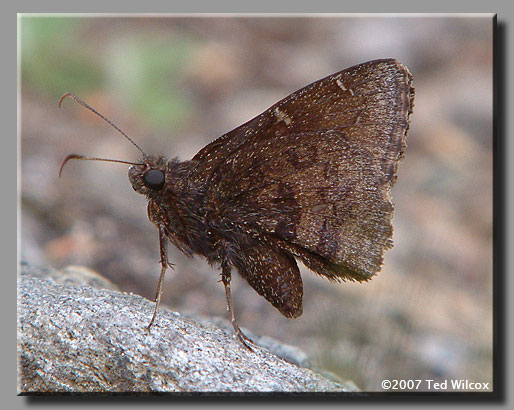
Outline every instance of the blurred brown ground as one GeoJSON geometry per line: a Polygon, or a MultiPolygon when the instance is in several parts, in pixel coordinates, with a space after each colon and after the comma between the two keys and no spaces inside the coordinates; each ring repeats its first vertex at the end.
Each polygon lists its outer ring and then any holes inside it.
{"type": "MultiPolygon", "coordinates": [[[[394,248],[387,253],[382,271],[371,282],[332,284],[304,269],[304,315],[289,321],[237,277],[234,281],[234,302],[241,326],[303,348],[317,366],[356,382],[363,390],[380,390],[381,379],[465,379],[476,382],[492,382],[492,19],[486,18],[145,18],[22,19],[21,98],[21,259],[37,265],[84,265],[104,275],[125,290],[153,298],[159,271],[158,232],[147,219],[145,199],[131,190],[124,166],[91,162],[70,162],[58,180],[59,163],[69,152],[135,161],[139,152],[101,120],[69,100],[57,109],[58,96],[74,91],[121,127],[147,152],[189,159],[208,142],[252,118],[281,98],[311,82],[352,65],[377,58],[394,57],[409,67],[414,76],[416,95],[407,152],[392,194],[396,206],[394,248]]],[[[163,303],[180,312],[226,316],[223,287],[218,281],[220,275],[200,258],[188,259],[169,246],[170,258],[176,265],[165,280],[163,303]]]]}

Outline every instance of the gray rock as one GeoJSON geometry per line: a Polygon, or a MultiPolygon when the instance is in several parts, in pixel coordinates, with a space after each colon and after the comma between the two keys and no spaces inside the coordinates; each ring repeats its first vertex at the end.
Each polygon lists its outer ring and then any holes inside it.
{"type": "Polygon", "coordinates": [[[48,266],[42,267],[38,267],[32,266],[22,261],[21,266],[24,273],[39,279],[49,279],[62,284],[80,286],[90,286],[99,289],[103,289],[120,290],[117,286],[107,279],[96,272],[86,267],[72,265],[60,270],[48,266]]]}
{"type": "MultiPolygon", "coordinates": [[[[65,284],[56,282],[55,270],[49,269],[50,277],[45,277],[45,271],[24,266],[18,282],[18,393],[55,392],[335,392],[356,391],[351,384],[336,383],[309,369],[303,368],[283,360],[259,345],[251,352],[239,343],[232,333],[212,323],[196,320],[162,308],[149,334],[146,329],[154,309],[153,303],[139,296],[90,286],[91,282],[80,280],[65,280],[65,284]]],[[[102,281],[93,275],[93,285],[101,285],[102,281]]],[[[74,268],[74,274],[81,271],[74,268]]]]}

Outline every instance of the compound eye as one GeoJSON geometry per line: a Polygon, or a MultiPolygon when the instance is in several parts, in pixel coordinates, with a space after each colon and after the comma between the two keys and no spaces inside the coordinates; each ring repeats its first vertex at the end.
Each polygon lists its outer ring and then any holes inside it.
{"type": "Polygon", "coordinates": [[[165,183],[165,176],[163,171],[159,170],[152,169],[144,173],[143,178],[143,182],[145,186],[152,190],[157,191],[161,190],[165,183]]]}

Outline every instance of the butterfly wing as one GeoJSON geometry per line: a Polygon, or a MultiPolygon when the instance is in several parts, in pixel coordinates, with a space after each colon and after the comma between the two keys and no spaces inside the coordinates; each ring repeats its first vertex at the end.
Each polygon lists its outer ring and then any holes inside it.
{"type": "Polygon", "coordinates": [[[262,296],[267,300],[286,317],[291,318],[299,317],[302,313],[302,308],[303,288],[301,276],[295,259],[287,253],[276,247],[270,246],[264,243],[255,243],[245,249],[232,255],[231,262],[245,280],[262,296]]]}
{"type": "Polygon", "coordinates": [[[223,204],[223,215],[246,232],[301,259],[310,269],[331,279],[369,280],[380,268],[385,250],[391,247],[393,206],[390,199],[390,189],[395,181],[399,160],[404,156],[405,140],[413,105],[412,77],[406,68],[393,59],[368,62],[345,70],[308,85],[275,104],[259,116],[219,138],[200,151],[192,160],[198,162],[196,177],[200,181],[206,181],[209,199],[223,204]]]}

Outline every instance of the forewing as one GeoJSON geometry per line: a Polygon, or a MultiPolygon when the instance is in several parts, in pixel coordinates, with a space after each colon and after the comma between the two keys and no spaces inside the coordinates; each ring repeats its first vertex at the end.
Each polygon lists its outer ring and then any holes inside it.
{"type": "Polygon", "coordinates": [[[322,264],[305,263],[319,274],[361,280],[369,278],[380,269],[384,251],[391,246],[393,206],[390,200],[390,189],[395,180],[399,161],[403,155],[409,116],[412,111],[414,91],[411,76],[407,69],[393,59],[369,62],[353,67],[320,80],[288,96],[252,120],[208,145],[193,158],[199,162],[197,177],[208,182],[207,186],[214,198],[224,204],[225,215],[243,226],[282,241],[290,252],[308,262],[307,254],[327,262],[322,264]]]}

